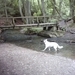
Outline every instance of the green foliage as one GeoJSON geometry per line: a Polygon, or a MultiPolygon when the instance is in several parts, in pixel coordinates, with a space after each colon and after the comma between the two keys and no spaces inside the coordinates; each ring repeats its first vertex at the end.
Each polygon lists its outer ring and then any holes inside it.
{"type": "MultiPolygon", "coordinates": [[[[54,1],[54,0],[44,0],[45,13],[46,15],[51,15],[52,16],[53,13],[53,7],[55,6],[63,18],[69,17],[70,16],[70,3],[69,3],[69,0],[62,0],[61,8],[59,7],[59,4],[61,0],[55,0],[56,4],[55,4],[53,6],[52,1],[54,1]],[[61,9],[61,12],[58,10],[61,9]]],[[[3,16],[5,14],[5,2],[6,2],[6,10],[7,10],[8,15],[11,15],[12,16],[16,14],[20,14],[20,12],[19,12],[18,0],[0,0],[0,16],[3,16]]],[[[39,0],[39,3],[38,3],[38,0],[29,0],[31,4],[30,5],[31,5],[31,13],[32,13],[32,16],[39,16],[39,15],[42,15],[42,12],[41,12],[41,0],[39,0]],[[40,4],[40,5],[39,4],[40,4]]],[[[25,11],[24,11],[24,7],[22,7],[22,11],[24,15],[26,14],[24,13],[25,11]]],[[[58,12],[55,10],[55,15],[58,15],[59,16],[58,12]]],[[[22,3],[22,6],[24,6],[24,4],[22,3]]],[[[22,2],[23,0],[21,0],[22,2]]],[[[26,1],[26,0],[25,0],[26,1]]]]}
{"type": "Polygon", "coordinates": [[[36,12],[34,12],[33,16],[39,16],[41,13],[41,11],[39,10],[36,12]]]}

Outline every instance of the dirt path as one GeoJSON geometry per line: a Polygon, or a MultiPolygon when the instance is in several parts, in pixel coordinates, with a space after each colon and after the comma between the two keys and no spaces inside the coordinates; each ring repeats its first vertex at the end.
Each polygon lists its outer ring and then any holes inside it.
{"type": "Polygon", "coordinates": [[[0,75],[75,75],[75,60],[68,59],[63,57],[55,56],[41,52],[37,52],[32,50],[20,47],[17,46],[12,44],[6,43],[1,43],[0,46],[0,75]]]}

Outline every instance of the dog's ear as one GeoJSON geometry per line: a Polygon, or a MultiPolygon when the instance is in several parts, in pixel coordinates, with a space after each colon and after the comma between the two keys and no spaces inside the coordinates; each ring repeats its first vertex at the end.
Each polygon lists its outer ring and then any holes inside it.
{"type": "Polygon", "coordinates": [[[47,42],[47,39],[46,40],[47,42]]]}
{"type": "Polygon", "coordinates": [[[44,39],[43,42],[46,42],[47,40],[48,39],[44,39]]]}

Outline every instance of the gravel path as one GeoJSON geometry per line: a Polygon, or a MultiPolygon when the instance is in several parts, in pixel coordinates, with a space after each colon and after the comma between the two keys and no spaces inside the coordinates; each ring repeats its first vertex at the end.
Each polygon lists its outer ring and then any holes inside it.
{"type": "Polygon", "coordinates": [[[52,56],[54,55],[47,54],[43,52],[38,52],[28,49],[20,47],[17,46],[9,43],[1,43],[0,46],[0,75],[75,75],[75,60],[72,60],[67,58],[56,56],[52,56]]]}

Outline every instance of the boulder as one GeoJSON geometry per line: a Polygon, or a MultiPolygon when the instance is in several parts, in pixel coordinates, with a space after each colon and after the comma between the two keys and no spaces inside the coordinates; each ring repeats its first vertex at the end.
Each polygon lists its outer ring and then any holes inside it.
{"type": "Polygon", "coordinates": [[[50,36],[51,35],[41,32],[37,33],[38,36],[40,36],[49,38],[50,36]]]}
{"type": "Polygon", "coordinates": [[[36,35],[49,38],[49,37],[52,38],[50,37],[55,37],[59,36],[59,34],[55,32],[50,32],[44,31],[46,32],[42,31],[40,32],[36,35]]]}

